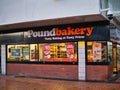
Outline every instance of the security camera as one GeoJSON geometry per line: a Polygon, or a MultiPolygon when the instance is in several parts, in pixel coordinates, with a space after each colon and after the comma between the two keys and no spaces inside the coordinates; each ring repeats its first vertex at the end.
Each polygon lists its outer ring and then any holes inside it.
{"type": "Polygon", "coordinates": [[[113,19],[113,14],[110,9],[109,11],[108,9],[107,16],[109,20],[113,19]]]}
{"type": "Polygon", "coordinates": [[[109,20],[113,19],[113,14],[110,9],[111,8],[104,8],[106,9],[101,9],[100,12],[106,12],[106,15],[109,20]]]}

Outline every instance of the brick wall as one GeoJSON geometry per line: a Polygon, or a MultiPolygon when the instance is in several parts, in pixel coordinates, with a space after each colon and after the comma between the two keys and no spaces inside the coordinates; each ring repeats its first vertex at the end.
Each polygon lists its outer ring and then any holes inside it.
{"type": "Polygon", "coordinates": [[[57,65],[49,64],[51,65],[45,64],[13,64],[9,63],[8,65],[7,63],[7,74],[11,75],[24,76],[33,76],[37,77],[52,78],[67,79],[72,79],[77,80],[78,78],[78,65],[57,65]]]}
{"type": "Polygon", "coordinates": [[[110,64],[108,67],[108,78],[112,78],[110,77],[113,76],[113,64],[110,64]]]}
{"type": "Polygon", "coordinates": [[[108,80],[111,76],[112,78],[113,69],[113,65],[111,64],[109,65],[87,65],[87,80],[92,80],[103,81],[108,80]]]}

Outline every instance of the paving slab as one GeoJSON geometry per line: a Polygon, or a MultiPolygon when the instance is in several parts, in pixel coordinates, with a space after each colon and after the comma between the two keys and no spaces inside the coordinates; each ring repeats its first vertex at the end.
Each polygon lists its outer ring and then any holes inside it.
{"type": "Polygon", "coordinates": [[[45,79],[39,78],[30,78],[22,77],[6,76],[0,75],[0,90],[120,90],[120,83],[119,78],[117,82],[116,81],[114,82],[94,82],[80,81],[76,81],[60,80],[45,79]]]}

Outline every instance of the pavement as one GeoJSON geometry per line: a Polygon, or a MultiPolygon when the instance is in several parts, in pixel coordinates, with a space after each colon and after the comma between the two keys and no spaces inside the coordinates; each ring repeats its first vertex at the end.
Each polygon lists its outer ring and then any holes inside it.
{"type": "Polygon", "coordinates": [[[84,81],[77,81],[63,80],[47,79],[38,78],[26,77],[18,77],[5,75],[4,77],[4,75],[0,75],[0,90],[120,90],[120,77],[118,77],[112,81],[112,80],[105,82],[100,82],[84,81]]]}

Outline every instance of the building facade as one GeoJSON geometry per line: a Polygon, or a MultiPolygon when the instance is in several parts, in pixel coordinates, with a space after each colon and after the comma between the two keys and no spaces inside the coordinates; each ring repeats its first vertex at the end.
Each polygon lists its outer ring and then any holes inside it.
{"type": "MultiPolygon", "coordinates": [[[[104,2],[100,2],[99,0],[90,1],[80,0],[73,1],[55,0],[49,1],[45,0],[41,0],[41,4],[40,2],[30,1],[28,5],[26,0],[22,0],[20,4],[13,0],[15,3],[11,2],[6,8],[1,9],[6,18],[1,19],[0,31],[1,31],[0,37],[1,51],[1,74],[5,75],[26,76],[46,78],[64,79],[75,80],[95,80],[104,81],[108,80],[112,77],[113,73],[119,72],[119,66],[118,61],[119,57],[119,43],[117,38],[115,34],[115,30],[112,30],[111,23],[105,16],[104,12],[101,12],[100,4],[104,2]],[[12,14],[9,15],[7,14],[10,8],[12,14]],[[90,2],[93,6],[88,7],[90,2]],[[15,12],[21,11],[19,15],[15,12]],[[23,7],[19,6],[23,4],[23,7]],[[17,9],[13,8],[16,7],[17,9]]],[[[4,0],[2,5],[6,4],[9,2],[6,0],[4,0]]]]}

